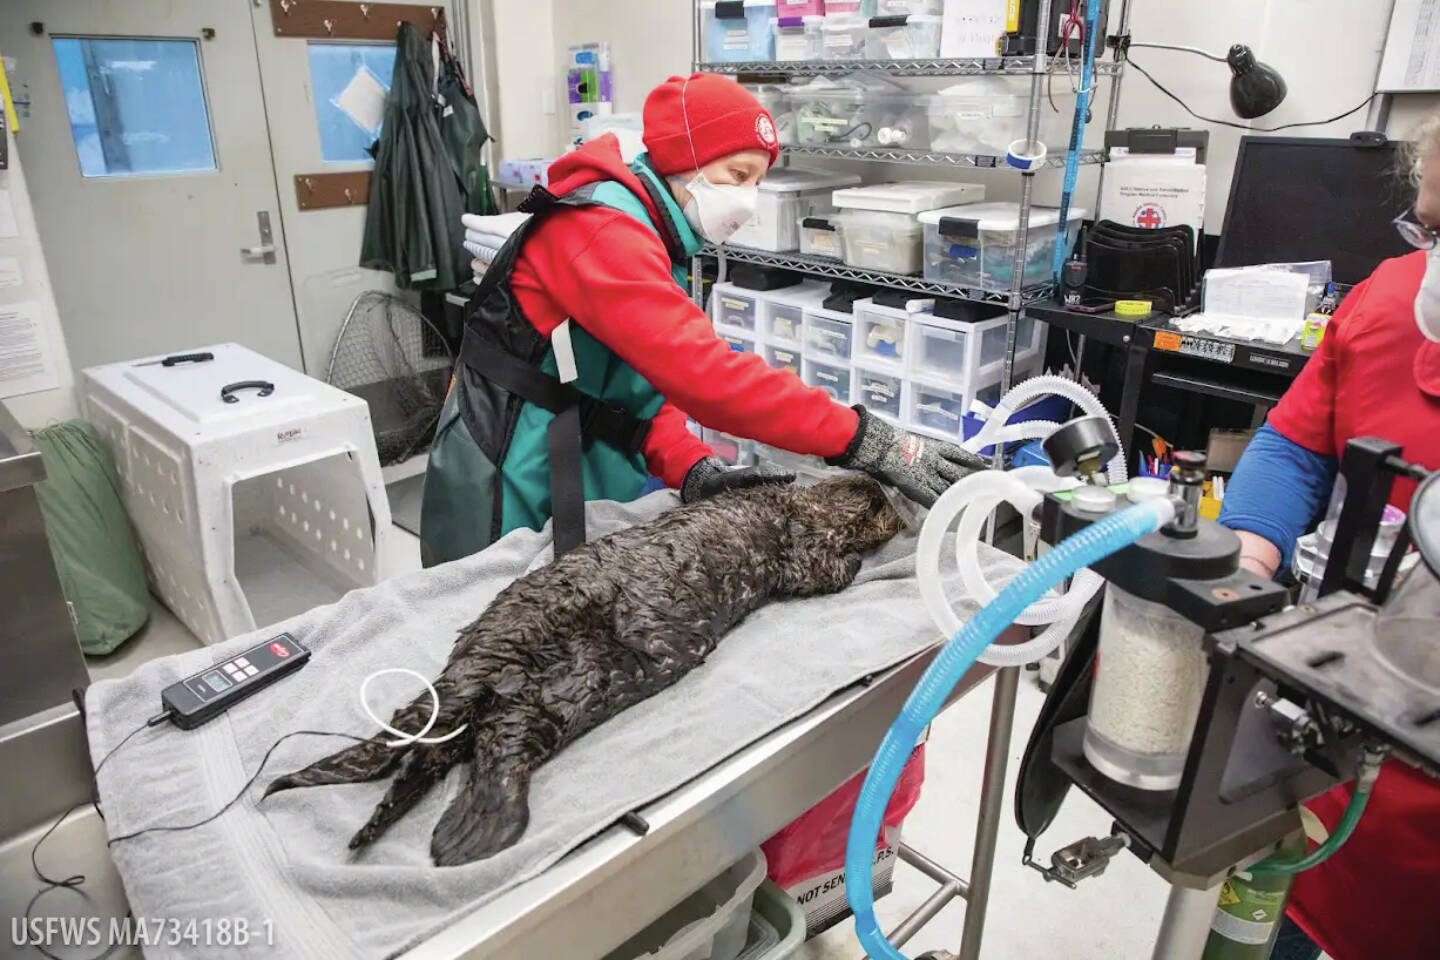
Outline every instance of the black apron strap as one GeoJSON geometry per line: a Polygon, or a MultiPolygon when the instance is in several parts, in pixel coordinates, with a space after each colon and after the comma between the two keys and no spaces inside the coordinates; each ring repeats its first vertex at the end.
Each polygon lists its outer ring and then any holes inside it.
{"type": "Polygon", "coordinates": [[[581,412],[577,404],[557,414],[548,427],[547,438],[550,478],[551,506],[554,555],[557,558],[586,542],[585,499],[583,486],[581,412]]]}
{"type": "Polygon", "coordinates": [[[572,408],[578,408],[581,432],[584,437],[602,439],[624,452],[635,453],[642,451],[651,421],[633,416],[619,406],[594,398],[471,334],[467,334],[462,343],[460,360],[477,373],[506,390],[557,415],[572,408]]]}

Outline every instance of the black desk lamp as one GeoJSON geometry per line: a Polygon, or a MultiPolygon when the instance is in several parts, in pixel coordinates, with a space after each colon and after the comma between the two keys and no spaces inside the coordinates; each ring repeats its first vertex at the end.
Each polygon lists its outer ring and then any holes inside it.
{"type": "Polygon", "coordinates": [[[1230,99],[1233,112],[1242,119],[1253,119],[1271,112],[1282,103],[1287,93],[1285,81],[1273,67],[1258,61],[1250,47],[1240,44],[1233,45],[1226,56],[1218,56],[1196,47],[1145,42],[1131,41],[1129,47],[1166,49],[1197,54],[1213,61],[1227,63],[1231,68],[1230,99]]]}

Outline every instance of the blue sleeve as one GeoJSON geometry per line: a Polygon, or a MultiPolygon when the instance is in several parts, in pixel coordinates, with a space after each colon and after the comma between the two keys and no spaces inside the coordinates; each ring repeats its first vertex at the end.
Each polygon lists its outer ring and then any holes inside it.
{"type": "Polygon", "coordinates": [[[1328,502],[1338,468],[1336,457],[1316,453],[1290,440],[1267,423],[1258,430],[1247,446],[1226,489],[1218,522],[1232,529],[1253,532],[1274,544],[1282,553],[1282,568],[1289,568],[1296,541],[1328,502]]]}

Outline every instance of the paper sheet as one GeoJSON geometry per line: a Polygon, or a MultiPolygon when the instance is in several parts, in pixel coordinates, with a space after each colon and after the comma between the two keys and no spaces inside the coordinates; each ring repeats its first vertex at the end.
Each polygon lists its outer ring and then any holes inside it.
{"type": "Polygon", "coordinates": [[[996,56],[996,39],[1006,32],[1006,0],[947,0],[944,6],[940,56],[946,58],[987,58],[996,56]]]}
{"type": "Polygon", "coordinates": [[[376,135],[383,120],[383,110],[388,88],[362,63],[340,94],[332,100],[333,105],[344,113],[363,130],[372,136],[376,135]]]}
{"type": "Polygon", "coordinates": [[[40,305],[32,301],[0,305],[0,399],[59,387],[59,379],[40,318],[40,305]]]}
{"type": "Polygon", "coordinates": [[[18,286],[23,283],[23,276],[18,258],[10,257],[0,257],[0,288],[18,286]]]}
{"type": "Polygon", "coordinates": [[[18,236],[18,227],[14,212],[9,189],[0,189],[0,238],[14,238],[18,236]]]}
{"type": "Polygon", "coordinates": [[[1306,312],[1309,283],[1308,275],[1277,269],[1253,268],[1210,269],[1205,275],[1203,290],[1203,307],[1206,314],[1286,321],[1302,325],[1306,312]]]}
{"type": "Polygon", "coordinates": [[[1379,92],[1407,92],[1440,90],[1440,0],[1395,0],[1376,87],[1379,92]]]}

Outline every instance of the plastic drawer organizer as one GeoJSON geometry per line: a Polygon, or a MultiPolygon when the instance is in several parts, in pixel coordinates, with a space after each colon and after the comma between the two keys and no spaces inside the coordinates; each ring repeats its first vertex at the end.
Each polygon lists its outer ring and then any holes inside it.
{"type": "Polygon", "coordinates": [[[83,370],[80,387],[83,413],[110,446],[123,482],[126,505],[144,547],[152,587],[178,619],[206,643],[215,643],[335,600],[350,589],[377,583],[391,520],[366,402],[233,343],[198,349],[179,362],[159,357],[83,370]]]}

